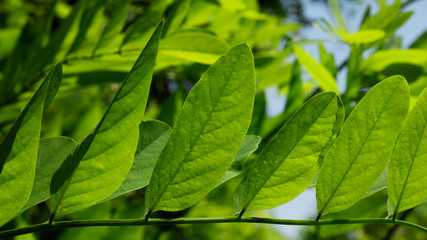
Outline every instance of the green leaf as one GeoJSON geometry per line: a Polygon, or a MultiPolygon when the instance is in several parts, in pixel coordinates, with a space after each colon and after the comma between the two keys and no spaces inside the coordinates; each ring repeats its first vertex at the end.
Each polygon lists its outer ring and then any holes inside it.
{"type": "Polygon", "coordinates": [[[15,216],[28,200],[32,189],[36,170],[37,152],[38,148],[43,114],[47,109],[58,91],[62,77],[62,69],[61,64],[56,64],[54,68],[37,91],[0,144],[0,193],[0,226],[15,216]]]}
{"type": "Polygon", "coordinates": [[[340,29],[340,32],[347,32],[347,27],[343,16],[340,9],[339,5],[338,0],[328,0],[328,3],[331,9],[336,22],[337,22],[338,28],[339,31],[340,29]]]}
{"type": "Polygon", "coordinates": [[[377,30],[374,29],[370,30],[360,30],[359,32],[348,34],[341,34],[342,37],[344,42],[346,42],[350,44],[366,44],[374,42],[379,40],[385,37],[385,32],[381,30],[377,30]]]}
{"type": "Polygon", "coordinates": [[[396,1],[395,3],[389,6],[382,7],[378,13],[372,16],[371,16],[365,20],[360,28],[360,30],[374,29],[385,29],[396,17],[399,13],[399,8],[400,10],[401,5],[400,1],[396,1]]]}
{"type": "Polygon", "coordinates": [[[178,211],[192,206],[208,194],[226,172],[239,148],[249,127],[255,92],[255,74],[253,58],[251,50],[246,44],[239,44],[232,48],[219,59],[205,72],[189,94],[177,119],[169,139],[158,160],[146,192],[146,212],[148,217],[151,212],[158,210],[178,211]]]}
{"type": "Polygon", "coordinates": [[[206,64],[212,64],[223,54],[229,49],[229,45],[211,33],[206,31],[196,30],[181,30],[169,35],[161,41],[160,46],[159,55],[164,55],[168,57],[172,57],[186,60],[199,63],[206,64]]]}
{"type": "Polygon", "coordinates": [[[50,195],[50,188],[49,188],[51,179],[56,170],[59,168],[63,161],[67,156],[76,146],[76,144],[73,139],[66,137],[53,137],[49,138],[45,138],[41,139],[39,144],[37,156],[37,161],[35,177],[33,186],[31,194],[28,201],[25,205],[21,210],[21,213],[30,207],[35,205],[48,199],[50,195]]]}
{"type": "Polygon", "coordinates": [[[175,32],[180,26],[184,20],[186,16],[190,6],[191,0],[177,0],[172,9],[170,15],[169,15],[164,27],[163,36],[167,36],[165,35],[168,34],[175,32]]]}
{"type": "Polygon", "coordinates": [[[387,182],[387,191],[391,205],[395,214],[419,205],[423,200],[427,198],[427,190],[426,186],[427,178],[427,160],[426,156],[427,152],[427,89],[425,89],[418,98],[418,100],[412,109],[401,132],[395,147],[389,164],[387,182]]]}
{"type": "Polygon", "coordinates": [[[294,47],[294,51],[298,60],[300,64],[304,66],[318,84],[323,91],[332,91],[338,94],[339,94],[337,85],[335,79],[331,74],[323,65],[319,63],[300,47],[294,47]]]}
{"type": "Polygon", "coordinates": [[[341,101],[338,98],[335,93],[330,92],[319,94],[307,101],[303,106],[282,128],[263,150],[259,156],[255,161],[248,175],[240,184],[236,191],[235,198],[235,213],[241,215],[247,210],[257,210],[273,208],[291,200],[303,192],[312,182],[319,168],[318,160],[320,155],[325,148],[327,144],[338,132],[344,118],[344,113],[341,101]]]}
{"type": "Polygon", "coordinates": [[[383,171],[391,154],[393,147],[409,108],[409,90],[405,79],[400,76],[394,76],[380,82],[369,91],[357,105],[346,120],[340,133],[326,154],[317,181],[316,192],[319,215],[345,210],[360,200],[369,190],[383,171]]]}
{"type": "Polygon", "coordinates": [[[104,200],[105,201],[115,198],[127,192],[142,188],[148,185],[155,165],[169,137],[171,130],[169,126],[163,122],[151,120],[152,121],[144,121],[140,124],[139,129],[140,132],[138,145],[132,166],[125,179],[119,188],[114,193],[104,200]]]}
{"type": "Polygon", "coordinates": [[[155,0],[157,1],[152,1],[148,7],[134,25],[129,27],[129,30],[122,43],[121,50],[125,51],[138,50],[142,49],[147,43],[151,35],[154,31],[159,21],[161,21],[164,12],[170,1],[166,0],[155,0]]]}
{"type": "Polygon", "coordinates": [[[52,178],[50,189],[53,209],[51,219],[57,214],[64,214],[77,211],[93,205],[109,196],[120,187],[132,165],[135,151],[137,147],[139,131],[138,127],[143,118],[149,92],[162,26],[162,22],[156,30],[118,92],[109,108],[98,125],[74,150],[67,158],[52,178]]]}
{"type": "Polygon", "coordinates": [[[103,30],[99,40],[94,50],[94,54],[100,54],[107,53],[118,50],[120,46],[123,36],[120,34],[122,30],[126,20],[130,6],[131,0],[121,0],[117,5],[112,15],[110,20],[103,30]]]}
{"type": "Polygon", "coordinates": [[[261,141],[261,137],[257,136],[250,135],[246,135],[230,167],[225,174],[218,183],[217,186],[218,186],[240,175],[242,172],[246,160],[249,156],[250,155],[257,150],[258,146],[261,141]]]}
{"type": "Polygon", "coordinates": [[[389,50],[383,50],[377,51],[361,64],[361,71],[366,71],[377,72],[381,71],[391,64],[395,64],[399,63],[400,64],[404,63],[408,64],[412,64],[423,67],[427,67],[427,50],[419,49],[391,49],[389,50]]]}

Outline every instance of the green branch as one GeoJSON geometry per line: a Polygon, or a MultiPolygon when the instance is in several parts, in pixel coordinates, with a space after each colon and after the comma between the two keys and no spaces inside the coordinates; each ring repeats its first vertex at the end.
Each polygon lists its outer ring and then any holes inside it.
{"type": "Polygon", "coordinates": [[[39,224],[26,227],[3,231],[0,232],[0,238],[7,237],[12,237],[36,232],[67,228],[80,227],[109,226],[134,226],[157,225],[167,225],[190,224],[224,223],[257,223],[266,224],[289,225],[329,225],[352,224],[370,224],[375,223],[396,224],[410,227],[427,233],[427,228],[413,223],[401,220],[395,220],[383,218],[370,218],[348,219],[326,219],[317,221],[315,220],[295,220],[283,219],[261,218],[252,217],[248,218],[226,217],[221,217],[217,218],[185,218],[168,220],[162,219],[150,219],[147,221],[144,219],[123,219],[101,220],[87,220],[61,221],[55,222],[50,225],[47,223],[39,224]]]}

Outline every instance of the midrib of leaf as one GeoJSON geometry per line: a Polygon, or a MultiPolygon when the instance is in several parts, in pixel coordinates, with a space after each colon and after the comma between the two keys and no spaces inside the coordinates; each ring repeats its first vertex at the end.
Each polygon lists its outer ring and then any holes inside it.
{"type": "MultiPolygon", "coordinates": [[[[190,147],[181,163],[177,169],[172,176],[168,181],[166,186],[160,193],[150,208],[146,216],[147,221],[149,217],[163,195],[171,184],[171,183],[175,178],[179,171],[187,160],[188,156],[192,151],[192,150],[196,144],[203,132],[212,115],[215,111],[215,109],[223,96],[224,91],[226,87],[222,87],[219,96],[220,96],[216,102],[214,104],[211,111],[210,111],[208,116],[199,133],[194,141],[190,146],[190,147]]],[[[226,82],[222,85],[226,86],[229,80],[229,78],[225,78],[226,82]]],[[[212,103],[212,96],[210,91],[209,92],[211,101],[212,103]]],[[[182,113],[182,108],[181,111],[182,113]]]]}
{"type": "Polygon", "coordinates": [[[385,108],[388,104],[394,93],[397,87],[396,85],[395,87],[383,107],[379,115],[375,121],[373,126],[368,132],[367,136],[364,140],[361,147],[359,149],[357,153],[350,163],[350,165],[334,190],[325,203],[323,207],[319,212],[317,218],[316,216],[316,221],[318,221],[326,208],[338,190],[344,180],[351,169],[355,161],[358,157],[360,153],[363,148],[376,125],[378,121],[383,113],[385,108]]]}
{"type": "MultiPolygon", "coordinates": [[[[306,133],[310,130],[311,127],[304,132],[304,134],[294,145],[286,156],[284,160],[273,169],[270,173],[268,178],[266,178],[265,182],[264,180],[260,188],[259,187],[256,191],[245,206],[244,206],[239,214],[239,218],[241,218],[246,209],[250,204],[259,192],[268,181],[271,177],[274,172],[283,164],[289,155],[304,137],[306,133]]],[[[335,98],[333,98],[322,110],[322,111],[316,119],[312,125],[318,120],[324,111],[335,98]]],[[[244,194],[243,196],[245,196],[247,192],[247,187],[245,187],[244,194]]],[[[277,136],[276,134],[271,141],[272,142],[277,136]]],[[[252,169],[254,166],[253,164],[250,171],[252,171],[252,169]]],[[[260,156],[265,149],[265,147],[262,152],[261,151],[260,156]]],[[[287,121],[289,122],[291,119],[287,121]]],[[[287,124],[286,122],[285,126],[287,124]]],[[[325,147],[322,149],[323,150],[325,147]]]]}
{"type": "Polygon", "coordinates": [[[426,127],[426,124],[424,124],[423,127],[422,135],[418,138],[421,140],[419,140],[417,145],[416,152],[415,156],[412,158],[411,156],[411,162],[410,167],[405,179],[404,184],[402,188],[401,194],[399,196],[398,202],[397,202],[394,214],[393,215],[393,220],[397,219],[396,218],[403,194],[406,188],[407,183],[409,178],[410,173],[411,173],[414,161],[418,154],[418,150],[420,146],[422,137],[424,136],[426,127]]]}

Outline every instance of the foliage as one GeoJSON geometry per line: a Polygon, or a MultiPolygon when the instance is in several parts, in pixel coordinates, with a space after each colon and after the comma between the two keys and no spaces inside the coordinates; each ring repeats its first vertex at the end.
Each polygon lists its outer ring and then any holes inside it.
{"type": "Polygon", "coordinates": [[[422,239],[426,232],[427,165],[426,152],[427,81],[426,34],[421,35],[409,49],[402,49],[394,32],[412,15],[403,11],[401,1],[388,5],[382,3],[379,12],[372,14],[367,10],[359,31],[350,33],[337,0],[328,1],[337,26],[325,20],[314,24],[337,41],[348,46],[352,53],[343,65],[337,66],[324,41],[300,39],[297,34],[302,25],[290,21],[280,13],[270,14],[255,1],[170,0],[150,1],[108,0],[79,1],[73,5],[60,0],[43,1],[36,9],[32,2],[10,0],[0,3],[0,9],[8,9],[0,22],[0,135],[0,237],[27,236],[40,239],[101,239],[218,238],[218,232],[223,232],[223,238],[282,238],[275,230],[259,223],[290,225],[316,225],[303,231],[306,237],[331,239],[345,237],[352,233],[368,238],[399,236],[422,239]],[[318,215],[308,220],[288,220],[270,218],[270,213],[263,211],[290,202],[308,188],[316,188],[318,215]],[[273,117],[268,114],[267,92],[274,88],[287,97],[284,111],[273,117]],[[319,61],[302,48],[308,44],[317,44],[320,55],[319,61]],[[347,69],[346,88],[342,89],[336,78],[343,67],[347,69]],[[372,223],[385,223],[384,228],[373,227],[372,223]],[[197,228],[180,224],[200,224],[197,228]]]}

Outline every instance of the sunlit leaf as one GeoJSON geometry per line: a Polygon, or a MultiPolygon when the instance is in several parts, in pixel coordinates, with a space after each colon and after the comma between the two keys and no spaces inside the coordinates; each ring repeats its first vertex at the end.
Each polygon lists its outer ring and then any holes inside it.
{"type": "Polygon", "coordinates": [[[387,192],[389,197],[390,203],[393,208],[395,214],[402,211],[415,207],[427,198],[427,157],[427,136],[426,132],[427,122],[427,88],[420,95],[417,102],[413,107],[402,130],[393,152],[388,169],[387,184],[387,192]]]}
{"type": "Polygon", "coordinates": [[[53,100],[59,88],[62,77],[62,69],[61,64],[57,64],[45,80],[11,128],[0,144],[0,227],[18,213],[28,200],[32,189],[35,176],[37,156],[43,114],[47,109],[53,100]]]}
{"type": "Polygon", "coordinates": [[[405,79],[400,76],[394,76],[380,82],[369,91],[356,106],[344,124],[340,133],[326,154],[317,180],[316,193],[319,215],[345,210],[360,200],[369,190],[383,171],[391,154],[393,147],[409,108],[409,90],[405,79]]]}
{"type": "Polygon", "coordinates": [[[360,31],[355,33],[347,34],[342,34],[343,41],[348,43],[351,44],[366,44],[374,42],[381,39],[385,37],[385,32],[381,30],[362,30],[360,31]]]}
{"type": "Polygon", "coordinates": [[[318,84],[323,91],[332,91],[339,94],[338,89],[335,79],[327,69],[323,65],[319,63],[311,56],[300,47],[294,47],[294,51],[299,62],[303,66],[304,66],[318,84]]]}
{"type": "Polygon", "coordinates": [[[245,210],[256,209],[267,209],[275,207],[285,203],[291,200],[303,192],[312,182],[319,168],[318,159],[327,144],[338,132],[344,118],[344,114],[342,104],[336,95],[330,92],[316,95],[305,104],[286,124],[268,144],[255,161],[248,175],[239,186],[235,196],[236,201],[235,214],[242,214],[245,210]]]}
{"type": "Polygon", "coordinates": [[[221,40],[217,37],[211,33],[205,31],[195,30],[181,30],[169,35],[161,41],[160,45],[159,54],[186,60],[206,64],[212,64],[223,54],[227,51],[229,47],[228,44],[221,40]]]}
{"type": "Polygon", "coordinates": [[[361,71],[372,71],[377,72],[381,71],[391,64],[403,63],[416,65],[420,66],[425,67],[427,66],[427,50],[417,49],[406,49],[408,50],[400,49],[392,49],[388,50],[383,50],[377,51],[373,54],[366,60],[362,63],[360,67],[361,71]]]}
{"type": "Polygon", "coordinates": [[[255,92],[255,78],[253,57],[250,48],[244,44],[239,44],[228,51],[207,70],[189,94],[179,115],[167,144],[161,154],[155,168],[146,192],[146,213],[158,210],[178,211],[193,205],[202,199],[218,182],[228,169],[243,140],[250,123],[255,92]]]}
{"type": "Polygon", "coordinates": [[[132,165],[135,151],[137,147],[139,131],[138,127],[143,118],[152,78],[152,74],[158,49],[158,45],[162,27],[162,22],[158,27],[124,82],[109,108],[98,125],[72,152],[53,176],[50,188],[53,209],[51,219],[56,215],[74,212],[93,205],[109,196],[120,187],[132,165]]]}

